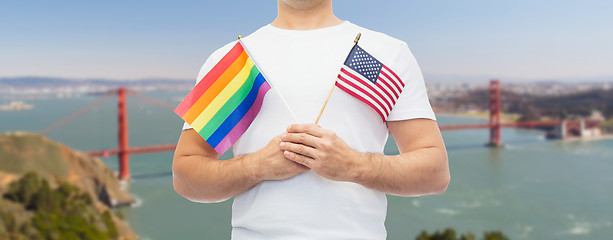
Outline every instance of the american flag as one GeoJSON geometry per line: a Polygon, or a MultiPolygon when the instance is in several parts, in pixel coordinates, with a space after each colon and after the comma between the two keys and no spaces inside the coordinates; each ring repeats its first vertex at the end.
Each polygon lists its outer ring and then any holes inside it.
{"type": "Polygon", "coordinates": [[[342,67],[335,85],[347,93],[355,97],[369,106],[376,111],[385,122],[402,91],[405,85],[401,79],[390,69],[367,52],[356,44],[351,50],[342,67]]]}

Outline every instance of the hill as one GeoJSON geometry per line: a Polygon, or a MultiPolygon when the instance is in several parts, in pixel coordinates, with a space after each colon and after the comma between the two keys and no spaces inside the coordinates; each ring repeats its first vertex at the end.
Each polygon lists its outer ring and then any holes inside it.
{"type": "Polygon", "coordinates": [[[26,239],[56,239],[71,238],[74,234],[80,239],[133,239],[137,237],[126,223],[109,208],[128,205],[134,201],[128,192],[124,191],[113,172],[99,159],[71,149],[64,145],[54,142],[39,134],[20,132],[0,134],[0,194],[4,197],[0,198],[0,240],[7,233],[15,234],[15,228],[26,239]]]}
{"type": "MultiPolygon", "coordinates": [[[[121,189],[120,183],[111,170],[99,159],[71,149],[64,145],[54,142],[39,134],[22,132],[17,132],[13,133],[0,134],[0,172],[22,175],[28,172],[34,172],[51,183],[54,187],[56,182],[61,181],[65,181],[80,188],[109,207],[131,204],[134,200],[127,192],[121,189]]],[[[3,182],[0,178],[0,183],[3,182]]]]}
{"type": "MultiPolygon", "coordinates": [[[[570,94],[555,96],[548,96],[521,94],[502,89],[501,94],[501,105],[503,112],[520,114],[522,120],[533,120],[542,117],[565,118],[575,116],[580,116],[585,117],[591,115],[593,110],[601,111],[606,118],[613,118],[613,89],[605,90],[597,89],[570,94]]],[[[453,103],[450,109],[461,109],[476,108],[482,110],[489,109],[489,92],[485,89],[481,89],[472,91],[463,96],[458,97],[450,101],[453,103]]]]}
{"type": "Polygon", "coordinates": [[[191,89],[194,86],[195,80],[167,79],[152,79],[126,80],[90,79],[74,79],[43,77],[0,77],[0,93],[11,94],[42,95],[67,94],[78,94],[99,93],[120,87],[126,87],[134,90],[143,91],[166,90],[179,90],[183,91],[191,89]]]}
{"type": "Polygon", "coordinates": [[[71,79],[65,78],[43,77],[33,77],[0,77],[0,85],[15,87],[19,88],[20,87],[36,88],[45,87],[71,86],[84,85],[93,85],[114,87],[119,86],[130,86],[153,85],[167,85],[186,84],[193,86],[195,80],[171,79],[158,79],[154,78],[150,79],[128,80],[91,79],[71,79]]]}

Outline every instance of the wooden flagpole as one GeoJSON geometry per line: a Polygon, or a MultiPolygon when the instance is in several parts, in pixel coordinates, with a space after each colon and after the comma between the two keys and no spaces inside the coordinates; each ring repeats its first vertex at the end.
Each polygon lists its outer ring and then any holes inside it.
{"type": "MultiPolygon", "coordinates": [[[[325,108],[332,94],[334,89],[335,89],[336,81],[339,79],[337,78],[332,86],[332,87],[325,101],[323,106],[320,111],[315,122],[316,125],[318,123],[325,108]]],[[[354,46],[357,44],[361,36],[361,32],[360,34],[359,32],[354,41],[354,46]]]]}

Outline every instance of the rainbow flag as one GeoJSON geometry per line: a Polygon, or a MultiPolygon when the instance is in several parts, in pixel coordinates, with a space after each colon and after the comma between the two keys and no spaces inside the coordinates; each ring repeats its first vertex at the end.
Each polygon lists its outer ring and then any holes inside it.
{"type": "Polygon", "coordinates": [[[247,53],[239,40],[234,46],[200,81],[175,109],[176,113],[191,126],[221,155],[228,150],[244,133],[253,121],[259,112],[265,95],[271,87],[247,53]]]}

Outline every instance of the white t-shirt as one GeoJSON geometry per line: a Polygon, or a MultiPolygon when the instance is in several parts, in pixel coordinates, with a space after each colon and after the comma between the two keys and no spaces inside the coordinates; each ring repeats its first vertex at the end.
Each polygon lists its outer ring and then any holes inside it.
{"type": "MultiPolygon", "coordinates": [[[[268,24],[243,39],[244,45],[273,88],[265,96],[261,110],[249,128],[233,147],[235,156],[256,152],[266,146],[272,138],[282,133],[294,121],[275,88],[281,93],[301,123],[313,123],[338,75],[339,71],[353,44],[356,34],[361,33],[360,46],[396,73],[406,83],[404,89],[386,121],[393,121],[418,118],[436,119],[429,103],[422,74],[406,43],[383,34],[360,27],[349,22],[345,22],[335,26],[307,31],[279,29],[268,24]]],[[[340,182],[329,180],[310,171],[282,181],[264,181],[245,192],[235,197],[232,209],[232,239],[385,239],[386,232],[384,224],[387,208],[387,201],[384,193],[350,182],[340,182]]],[[[363,102],[336,87],[318,124],[324,128],[332,130],[354,149],[361,152],[382,153],[388,134],[388,128],[376,112],[363,102]]],[[[198,77],[200,79],[232,48],[234,41],[213,53],[203,66],[198,77]]],[[[186,123],[184,129],[191,128],[186,123]]]]}

